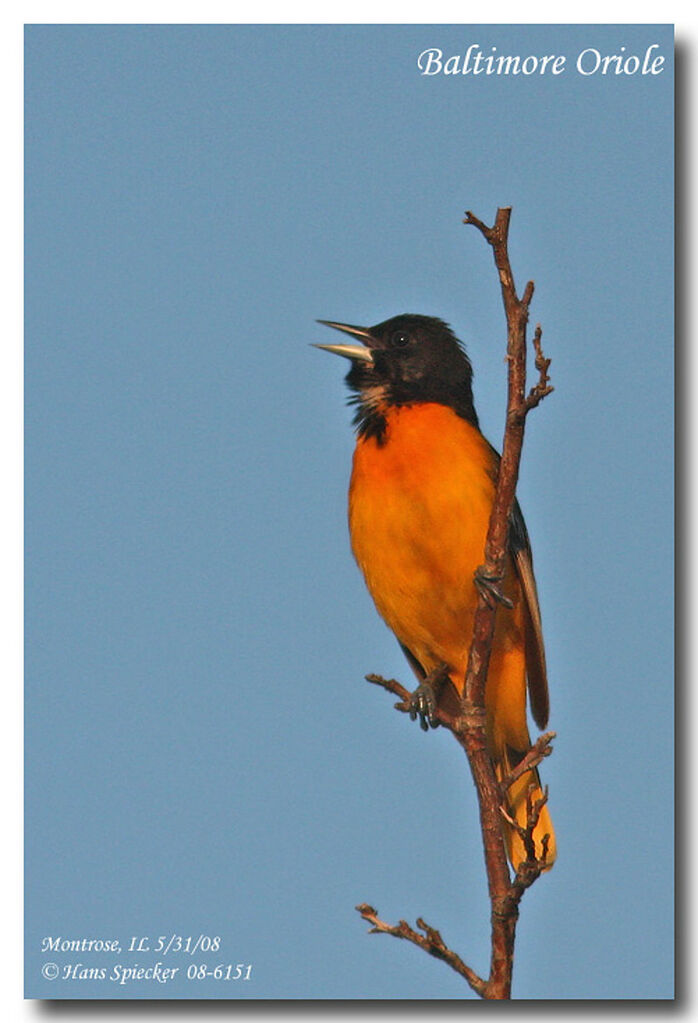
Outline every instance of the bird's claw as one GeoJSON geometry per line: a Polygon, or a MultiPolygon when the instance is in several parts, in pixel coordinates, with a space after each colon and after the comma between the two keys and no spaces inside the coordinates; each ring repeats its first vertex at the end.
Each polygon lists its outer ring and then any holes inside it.
{"type": "Polygon", "coordinates": [[[435,715],[436,709],[436,696],[432,684],[425,679],[411,695],[409,705],[409,716],[412,721],[419,717],[421,729],[427,731],[431,725],[432,729],[439,727],[439,722],[435,715]]]}
{"type": "Polygon", "coordinates": [[[417,688],[410,696],[409,707],[410,718],[414,720],[419,716],[421,728],[426,731],[430,727],[435,730],[440,724],[437,714],[438,700],[443,687],[449,678],[449,669],[447,663],[442,663],[435,668],[425,677],[417,688]]]}
{"type": "Polygon", "coordinates": [[[484,597],[490,609],[494,607],[495,602],[499,602],[509,609],[513,608],[513,602],[500,590],[499,585],[503,580],[503,575],[491,574],[486,571],[483,565],[476,570],[474,577],[475,584],[479,591],[484,597]]]}

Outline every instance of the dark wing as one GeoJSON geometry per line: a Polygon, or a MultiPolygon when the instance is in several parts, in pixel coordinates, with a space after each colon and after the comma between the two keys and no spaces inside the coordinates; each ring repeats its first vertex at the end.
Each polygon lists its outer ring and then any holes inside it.
{"type": "Polygon", "coordinates": [[[549,700],[546,664],[541,617],[529,538],[519,503],[516,499],[510,520],[509,541],[509,549],[515,565],[523,594],[526,619],[525,637],[526,649],[526,663],[530,704],[534,720],[542,730],[546,727],[549,715],[549,700]]]}
{"type": "MultiPolygon", "coordinates": [[[[516,498],[510,519],[509,540],[509,551],[514,563],[521,586],[524,601],[526,665],[530,706],[535,723],[542,729],[547,725],[549,714],[549,700],[546,663],[540,610],[534,573],[530,541],[521,509],[516,498]]],[[[496,484],[500,458],[495,448],[490,444],[493,459],[492,478],[496,484]]]]}

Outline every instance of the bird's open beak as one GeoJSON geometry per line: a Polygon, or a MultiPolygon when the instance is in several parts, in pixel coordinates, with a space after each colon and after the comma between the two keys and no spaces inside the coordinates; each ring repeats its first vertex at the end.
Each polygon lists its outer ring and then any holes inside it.
{"type": "MultiPolygon", "coordinates": [[[[314,347],[348,358],[354,361],[373,363],[373,358],[370,348],[362,344],[357,345],[347,344],[314,344],[314,347]]],[[[317,322],[348,334],[358,339],[372,340],[370,332],[365,328],[331,321],[319,320],[317,322]]]]}

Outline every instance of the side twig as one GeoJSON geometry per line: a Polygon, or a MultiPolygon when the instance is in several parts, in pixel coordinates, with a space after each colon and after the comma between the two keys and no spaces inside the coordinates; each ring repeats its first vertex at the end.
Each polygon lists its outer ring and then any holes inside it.
{"type": "Polygon", "coordinates": [[[425,934],[421,935],[402,920],[396,925],[390,925],[379,919],[374,908],[366,904],[360,904],[356,908],[363,918],[373,925],[369,933],[384,933],[410,941],[431,955],[446,962],[467,981],[472,988],[480,995],[484,994],[486,983],[478,974],[465,964],[459,956],[445,945],[439,931],[427,925],[421,917],[416,920],[417,925],[425,934]]]}
{"type": "Polygon", "coordinates": [[[550,731],[540,736],[523,757],[518,764],[500,783],[502,791],[506,792],[511,785],[527,772],[538,765],[541,761],[552,753],[553,749],[551,743],[557,733],[550,731]]]}

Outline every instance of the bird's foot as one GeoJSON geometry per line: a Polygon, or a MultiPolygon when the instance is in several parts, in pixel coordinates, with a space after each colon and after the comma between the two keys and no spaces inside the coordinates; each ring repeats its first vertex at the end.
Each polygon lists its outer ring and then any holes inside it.
{"type": "Polygon", "coordinates": [[[513,605],[512,601],[500,590],[499,585],[503,580],[504,576],[487,572],[484,566],[480,566],[476,571],[474,577],[474,581],[477,588],[484,597],[489,607],[493,608],[496,601],[511,609],[513,605]]]}
{"type": "Polygon", "coordinates": [[[440,723],[436,715],[438,699],[443,685],[449,677],[446,664],[442,664],[427,675],[410,696],[409,709],[410,719],[414,720],[419,717],[421,728],[426,731],[430,728],[436,729],[440,723]]]}

